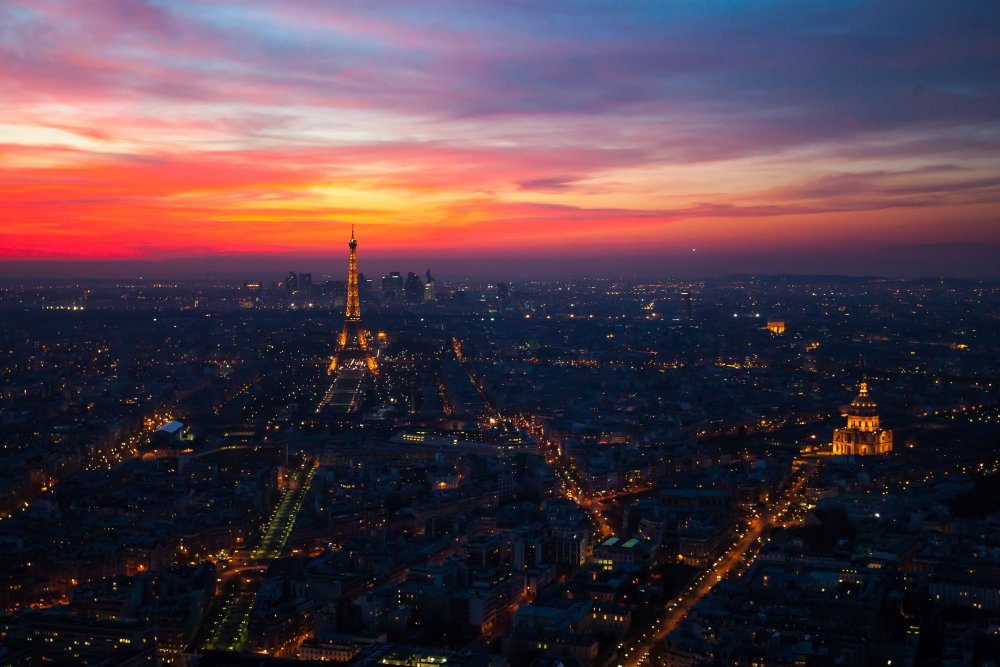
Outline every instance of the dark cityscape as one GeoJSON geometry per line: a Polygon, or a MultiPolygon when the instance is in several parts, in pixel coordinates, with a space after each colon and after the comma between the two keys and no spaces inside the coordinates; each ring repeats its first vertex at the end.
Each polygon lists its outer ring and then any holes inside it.
{"type": "Polygon", "coordinates": [[[291,0],[3,0],[0,12],[0,667],[382,667],[1000,667],[1000,7],[995,0],[774,2],[421,0],[414,2],[291,0]]]}
{"type": "Polygon", "coordinates": [[[1000,517],[999,284],[950,280],[738,276],[708,281],[445,282],[404,269],[375,279],[365,277],[363,247],[352,236],[342,277],[297,273],[249,281],[59,283],[3,288],[1,552],[5,664],[81,664],[264,665],[252,655],[367,665],[554,665],[955,664],[997,656],[1000,566],[996,529],[1000,517]]]}

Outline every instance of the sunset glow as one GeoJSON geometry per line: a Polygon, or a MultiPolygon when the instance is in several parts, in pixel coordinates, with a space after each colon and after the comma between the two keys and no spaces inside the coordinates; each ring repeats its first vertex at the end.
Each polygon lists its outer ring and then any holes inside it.
{"type": "MultiPolygon", "coordinates": [[[[28,260],[157,260],[224,255],[238,265],[240,257],[342,257],[350,224],[358,224],[365,255],[447,257],[592,257],[606,249],[612,232],[620,255],[705,257],[705,270],[725,271],[712,258],[759,254],[776,270],[798,270],[795,255],[889,253],[900,272],[936,244],[994,249],[1000,245],[1000,47],[993,3],[824,3],[649,3],[624,12],[619,3],[520,3],[480,2],[384,3],[297,1],[193,2],[11,0],[0,5],[0,187],[3,201],[0,259],[20,264],[28,260]]],[[[969,274],[996,274],[996,268],[973,262],[969,274]]],[[[865,272],[860,260],[843,264],[846,272],[865,272]]]]}

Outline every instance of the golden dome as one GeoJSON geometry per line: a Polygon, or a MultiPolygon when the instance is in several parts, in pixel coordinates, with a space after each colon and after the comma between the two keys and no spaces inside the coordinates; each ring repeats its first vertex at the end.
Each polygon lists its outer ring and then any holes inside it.
{"type": "Polygon", "coordinates": [[[867,382],[861,382],[858,395],[851,403],[852,412],[856,410],[873,411],[877,408],[876,402],[869,397],[868,386],[867,382]]]}

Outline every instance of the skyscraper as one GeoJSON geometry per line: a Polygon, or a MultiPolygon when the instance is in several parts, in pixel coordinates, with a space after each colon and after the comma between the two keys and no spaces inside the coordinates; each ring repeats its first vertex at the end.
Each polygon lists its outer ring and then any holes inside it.
{"type": "Polygon", "coordinates": [[[382,288],[383,296],[387,298],[396,298],[402,296],[403,288],[403,280],[401,275],[398,271],[393,271],[388,276],[384,276],[382,280],[382,288]]]}
{"type": "Polygon", "coordinates": [[[331,361],[328,371],[333,372],[340,363],[349,359],[363,358],[372,372],[377,372],[377,363],[371,352],[368,335],[361,324],[356,251],[357,243],[352,225],[352,234],[349,243],[349,266],[344,326],[339,339],[338,349],[331,361]]]}
{"type": "Polygon", "coordinates": [[[365,276],[364,272],[359,272],[358,277],[359,295],[367,298],[370,294],[373,281],[365,276]]]}
{"type": "Polygon", "coordinates": [[[508,311],[511,307],[511,295],[510,284],[506,282],[499,282],[497,285],[497,296],[499,303],[499,309],[502,311],[508,311]]]}
{"type": "Polygon", "coordinates": [[[423,299],[424,286],[418,275],[410,271],[407,276],[404,289],[405,293],[406,301],[413,303],[420,303],[423,299]]]}
{"type": "Polygon", "coordinates": [[[427,281],[424,285],[423,299],[425,302],[434,301],[436,298],[436,283],[429,270],[429,268],[426,272],[427,281]]]}

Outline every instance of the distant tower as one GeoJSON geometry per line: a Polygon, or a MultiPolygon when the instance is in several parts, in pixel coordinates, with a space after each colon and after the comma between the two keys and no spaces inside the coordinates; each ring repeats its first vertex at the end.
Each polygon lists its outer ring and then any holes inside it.
{"type": "Polygon", "coordinates": [[[497,282],[497,296],[499,303],[499,307],[501,311],[506,311],[511,309],[511,293],[510,284],[506,282],[497,282]]]}
{"type": "Polygon", "coordinates": [[[886,454],[892,450],[893,442],[893,431],[881,429],[877,412],[877,405],[869,396],[867,382],[861,382],[858,396],[852,402],[847,412],[847,426],[835,429],[833,436],[832,455],[873,455],[886,454]]]}
{"type": "Polygon", "coordinates": [[[418,303],[423,302],[424,286],[418,275],[413,272],[409,272],[406,279],[404,290],[406,301],[413,303],[418,303]]]}
{"type": "Polygon", "coordinates": [[[331,361],[328,371],[332,373],[341,362],[353,358],[363,358],[369,368],[373,373],[377,372],[377,363],[371,352],[367,333],[361,324],[356,252],[357,244],[352,225],[352,234],[349,244],[349,269],[344,326],[340,335],[338,349],[331,361]]]}
{"type": "Polygon", "coordinates": [[[359,294],[366,296],[366,297],[370,295],[373,283],[371,279],[366,278],[365,274],[362,272],[358,274],[358,278],[359,294]]]}
{"type": "Polygon", "coordinates": [[[434,301],[436,298],[436,283],[430,272],[429,268],[426,272],[427,281],[423,287],[424,292],[423,295],[423,300],[426,302],[434,301]]]}
{"type": "Polygon", "coordinates": [[[398,298],[402,296],[403,288],[403,280],[401,275],[398,271],[393,271],[387,276],[383,276],[382,281],[382,287],[383,297],[388,298],[398,298]]]}
{"type": "Polygon", "coordinates": [[[681,292],[682,314],[683,319],[689,321],[692,319],[692,296],[690,292],[687,291],[681,292]]]}

